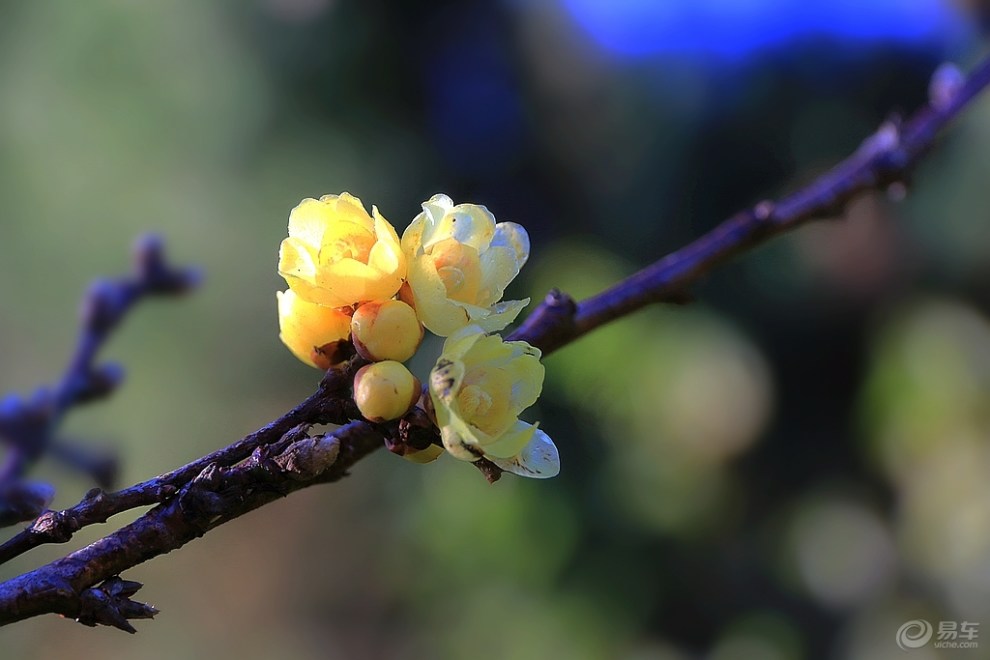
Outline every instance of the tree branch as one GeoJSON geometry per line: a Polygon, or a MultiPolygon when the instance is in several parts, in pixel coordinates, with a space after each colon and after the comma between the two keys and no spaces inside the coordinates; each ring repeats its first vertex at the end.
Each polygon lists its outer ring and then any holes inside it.
{"type": "Polygon", "coordinates": [[[125,511],[166,501],[180,488],[210,465],[227,467],[245,459],[257,448],[274,443],[292,428],[300,424],[343,423],[360,416],[348,395],[353,373],[364,363],[356,359],[339,368],[328,371],[316,392],[289,412],[239,441],[173,471],[113,493],[107,493],[98,488],[90,490],[80,503],[69,509],[45,512],[25,529],[0,546],[0,564],[43,544],[67,542],[77,530],[90,525],[105,522],[112,516],[125,511]]]}
{"type": "MultiPolygon", "coordinates": [[[[360,418],[349,395],[350,380],[357,362],[328,373],[318,392],[281,418],[232,445],[170,473],[113,494],[97,492],[72,509],[48,514],[0,548],[0,558],[9,558],[45,542],[64,540],[75,530],[136,506],[158,504],[141,518],[85,548],[0,585],[0,625],[52,611],[76,618],[82,623],[112,625],[133,632],[127,619],[153,615],[156,610],[129,600],[140,585],[119,579],[120,572],[174,549],[224,523],[296,489],[340,479],[353,464],[385,443],[401,454],[404,443],[416,446],[436,439],[436,429],[424,429],[414,414],[401,422],[379,425],[355,420],[322,439],[305,436],[306,424],[360,418]]],[[[764,202],[733,217],[693,243],[673,253],[600,294],[579,303],[554,290],[509,339],[525,340],[549,353],[600,326],[655,301],[681,302],[688,286],[733,255],[814,218],[836,215],[860,192],[904,184],[913,166],[932,145],[936,136],[990,81],[990,58],[963,83],[952,76],[936,76],[929,104],[903,125],[887,121],[858,151],[812,184],[776,203],[764,202]]]]}
{"type": "MultiPolygon", "coordinates": [[[[277,454],[272,446],[258,446],[248,459],[229,468],[211,462],[187,484],[142,517],[95,543],[50,564],[4,583],[0,589],[0,626],[50,611],[74,618],[82,618],[85,623],[111,625],[133,632],[126,619],[150,617],[155,611],[128,600],[125,608],[106,599],[95,599],[100,606],[94,613],[93,585],[116,579],[121,572],[154,557],[178,548],[212,529],[289,493],[315,484],[335,481],[343,477],[354,463],[383,444],[384,435],[370,423],[354,421],[325,436],[292,440],[277,454]]],[[[131,582],[128,596],[140,588],[140,584],[131,582]]]]}
{"type": "Polygon", "coordinates": [[[905,123],[889,120],[864,142],[856,152],[808,186],[776,202],[764,201],[731,217],[695,241],[663,258],[597,295],[577,303],[558,291],[552,291],[543,302],[509,338],[525,340],[548,354],[605,324],[655,302],[682,302],[688,288],[717,266],[740,253],[811,220],[840,215],[851,200],[866,190],[886,190],[892,186],[905,186],[914,167],[933,145],[936,137],[990,82],[990,57],[976,67],[968,79],[962,80],[955,68],[946,64],[935,73],[929,92],[930,102],[905,123]]]}

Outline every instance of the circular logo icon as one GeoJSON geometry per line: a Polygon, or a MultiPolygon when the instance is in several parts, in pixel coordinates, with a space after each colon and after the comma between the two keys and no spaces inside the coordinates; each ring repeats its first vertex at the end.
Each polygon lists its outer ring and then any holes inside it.
{"type": "Polygon", "coordinates": [[[903,650],[916,649],[921,647],[929,642],[933,634],[933,626],[926,620],[919,619],[909,621],[900,626],[896,634],[896,640],[899,647],[903,650]]]}

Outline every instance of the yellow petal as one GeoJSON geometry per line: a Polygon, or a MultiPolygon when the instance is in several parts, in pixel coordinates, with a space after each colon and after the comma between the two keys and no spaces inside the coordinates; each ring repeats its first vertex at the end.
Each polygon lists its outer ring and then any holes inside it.
{"type": "Polygon", "coordinates": [[[504,365],[514,357],[513,343],[506,343],[497,335],[486,335],[480,326],[473,326],[474,340],[470,346],[470,350],[464,352],[463,358],[469,367],[485,364],[496,366],[504,365]]]}
{"type": "Polygon", "coordinates": [[[444,193],[439,193],[432,196],[428,201],[423,203],[422,207],[426,213],[438,220],[448,211],[454,206],[452,199],[444,193]]]}
{"type": "Polygon", "coordinates": [[[320,198],[332,211],[334,219],[348,221],[362,226],[369,231],[373,231],[374,224],[360,199],[345,192],[338,195],[326,195],[320,198]]]}
{"type": "Polygon", "coordinates": [[[453,456],[461,460],[470,461],[475,461],[483,457],[484,453],[476,444],[468,441],[457,432],[453,427],[448,425],[441,427],[441,439],[446,450],[453,456]]]}
{"type": "Polygon", "coordinates": [[[515,253],[510,247],[500,246],[493,246],[480,255],[481,289],[484,295],[477,299],[477,303],[487,307],[499,301],[508,285],[519,273],[519,267],[515,253]]]}
{"type": "Polygon", "coordinates": [[[306,243],[301,238],[290,237],[283,240],[280,245],[279,254],[278,273],[283,277],[294,277],[311,283],[315,283],[317,271],[318,271],[315,251],[306,243]]]}
{"type": "Polygon", "coordinates": [[[455,359],[450,359],[443,354],[431,371],[429,385],[439,424],[443,425],[450,413],[450,406],[454,401],[464,377],[465,371],[463,362],[455,359]]]}
{"type": "Polygon", "coordinates": [[[342,259],[348,258],[367,263],[369,253],[376,242],[375,234],[367,227],[349,220],[335,219],[325,230],[320,248],[319,261],[321,266],[334,263],[342,259]]]}
{"type": "Polygon", "coordinates": [[[425,464],[435,461],[444,451],[442,447],[437,445],[431,445],[425,449],[409,451],[402,455],[403,458],[412,462],[420,464],[425,464]]]}
{"type": "Polygon", "coordinates": [[[525,355],[513,360],[503,367],[512,383],[510,399],[513,412],[517,414],[533,405],[538,399],[542,391],[545,374],[545,368],[539,359],[537,350],[537,356],[525,355]]]}
{"type": "Polygon", "coordinates": [[[468,324],[469,317],[466,311],[448,300],[445,287],[428,255],[422,255],[408,263],[408,280],[415,302],[414,306],[421,321],[425,327],[438,336],[445,337],[454,333],[468,324]]]}
{"type": "Polygon", "coordinates": [[[323,233],[329,221],[330,216],[329,207],[323,201],[308,198],[301,201],[290,213],[288,224],[288,233],[290,237],[301,241],[315,249],[321,245],[323,233]]]}
{"type": "Polygon", "coordinates": [[[339,310],[307,302],[298,297],[293,291],[277,292],[280,332],[280,338],[296,357],[308,365],[319,368],[314,359],[316,349],[327,344],[349,338],[351,317],[339,310]]]}
{"type": "Polygon", "coordinates": [[[343,305],[350,305],[369,300],[386,300],[394,296],[401,284],[401,278],[391,274],[386,275],[365,264],[353,259],[343,259],[335,263],[324,266],[318,274],[316,285],[347,301],[343,305]]]}
{"type": "MultiPolygon", "coordinates": [[[[442,357],[448,359],[458,361],[463,361],[470,350],[474,347],[477,342],[488,339],[482,329],[477,326],[466,326],[450,336],[445,340],[442,350],[442,357]]],[[[497,343],[499,338],[493,338],[497,343]]]]}
{"type": "Polygon", "coordinates": [[[315,285],[299,278],[283,275],[290,289],[302,299],[312,303],[334,308],[348,307],[352,303],[328,290],[315,285]]]}
{"type": "Polygon", "coordinates": [[[485,456],[491,460],[498,459],[511,459],[521,452],[523,448],[527,446],[532,439],[537,428],[536,426],[517,420],[512,427],[494,442],[484,446],[485,456]]]}
{"type": "MultiPolygon", "coordinates": [[[[506,369],[492,366],[483,365],[467,370],[457,396],[457,409],[460,418],[473,429],[480,431],[489,438],[496,438],[502,435],[514,422],[520,410],[512,410],[512,383],[506,369]]],[[[479,443],[487,441],[478,436],[479,443]]]]}
{"type": "Polygon", "coordinates": [[[459,204],[450,209],[437,221],[428,226],[424,233],[423,240],[423,247],[428,253],[435,243],[451,238],[481,251],[488,247],[495,233],[495,218],[484,206],[469,204],[459,204]]]}
{"type": "Polygon", "coordinates": [[[502,330],[514,321],[519,314],[529,303],[531,299],[527,298],[519,301],[507,301],[496,304],[484,318],[472,319],[487,332],[496,332],[502,330]]]}
{"type": "Polygon", "coordinates": [[[409,261],[418,256],[422,253],[422,238],[428,219],[425,213],[419,213],[407,227],[403,233],[401,240],[401,249],[409,261]]]}
{"type": "Polygon", "coordinates": [[[395,229],[391,223],[381,215],[377,207],[373,207],[374,229],[377,240],[381,242],[386,242],[398,247],[400,244],[399,238],[395,229]]]}
{"type": "Polygon", "coordinates": [[[383,274],[400,280],[405,279],[406,273],[405,257],[399,250],[397,245],[393,245],[380,241],[373,246],[369,253],[367,262],[370,267],[383,274]]]}
{"type": "Polygon", "coordinates": [[[477,303],[479,290],[482,283],[482,271],[478,251],[472,247],[459,242],[451,237],[436,244],[430,253],[429,258],[444,285],[446,297],[451,300],[471,304],[477,303]]]}
{"type": "Polygon", "coordinates": [[[530,240],[527,232],[521,225],[511,222],[502,222],[495,225],[495,233],[490,247],[507,247],[512,250],[516,260],[517,270],[521,268],[527,261],[530,253],[530,240]]]}

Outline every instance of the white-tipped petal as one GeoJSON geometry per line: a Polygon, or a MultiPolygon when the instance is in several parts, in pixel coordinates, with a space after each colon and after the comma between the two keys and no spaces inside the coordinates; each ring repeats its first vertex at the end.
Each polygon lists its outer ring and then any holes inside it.
{"type": "Polygon", "coordinates": [[[560,463],[559,454],[556,447],[550,438],[541,430],[537,428],[530,442],[514,457],[507,459],[489,457],[493,463],[505,471],[525,477],[542,479],[556,476],[560,470],[560,463]]]}

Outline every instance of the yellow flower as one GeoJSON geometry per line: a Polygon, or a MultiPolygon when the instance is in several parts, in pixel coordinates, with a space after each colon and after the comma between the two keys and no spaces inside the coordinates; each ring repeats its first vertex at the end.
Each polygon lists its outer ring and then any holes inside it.
{"type": "Polygon", "coordinates": [[[360,200],[346,193],[339,195],[327,195],[318,199],[305,199],[289,213],[288,234],[280,246],[278,272],[301,299],[329,307],[347,307],[365,301],[390,299],[398,290],[406,274],[406,262],[395,230],[379,213],[375,206],[370,217],[360,200]]]}
{"type": "Polygon", "coordinates": [[[550,438],[536,426],[520,421],[517,416],[536,401],[542,389],[545,370],[540,362],[540,351],[524,342],[506,342],[496,335],[487,336],[480,326],[468,326],[447,339],[440,357],[430,375],[430,392],[443,442],[449,453],[462,460],[474,461],[484,457],[506,471],[528,477],[545,478],[555,476],[559,471],[559,458],[557,450],[550,438]]]}
{"type": "Polygon", "coordinates": [[[344,311],[308,302],[300,298],[291,289],[283,292],[277,292],[280,333],[280,339],[300,360],[311,366],[326,370],[338,361],[335,357],[339,342],[344,342],[349,338],[351,319],[344,311]]]}
{"type": "Polygon", "coordinates": [[[489,332],[500,330],[512,322],[529,300],[500,302],[506,287],[513,280],[528,257],[530,245],[527,233],[520,225],[508,222],[496,223],[493,215],[483,206],[468,204],[455,205],[447,195],[437,194],[422,205],[423,209],[404,232],[401,245],[408,262],[408,287],[403,287],[401,297],[414,306],[423,324],[434,333],[445,337],[470,324],[475,324],[489,332]]]}

